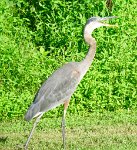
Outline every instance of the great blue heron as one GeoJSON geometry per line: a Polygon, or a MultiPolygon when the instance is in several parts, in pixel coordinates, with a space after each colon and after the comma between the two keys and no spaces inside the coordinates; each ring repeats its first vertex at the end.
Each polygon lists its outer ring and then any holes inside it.
{"type": "Polygon", "coordinates": [[[104,21],[116,17],[106,17],[102,18],[98,17],[91,17],[87,22],[84,29],[84,37],[85,41],[89,46],[89,50],[86,56],[82,61],[78,62],[71,62],[66,64],[54,72],[42,85],[36,95],[33,102],[29,108],[25,116],[25,120],[30,121],[32,118],[37,117],[29,136],[27,141],[25,145],[25,149],[27,149],[30,139],[37,124],[44,113],[62,104],[64,104],[64,111],[62,119],[62,131],[63,145],[65,150],[65,118],[70,99],[76,88],[80,82],[84,75],[85,75],[91,64],[95,55],[96,49],[96,41],[91,35],[92,31],[97,28],[103,26],[113,26],[115,25],[110,25],[102,22],[104,21]]]}

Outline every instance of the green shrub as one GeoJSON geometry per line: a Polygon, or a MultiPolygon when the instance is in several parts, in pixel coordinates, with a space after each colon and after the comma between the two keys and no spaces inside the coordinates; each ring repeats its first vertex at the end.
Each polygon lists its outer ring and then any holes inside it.
{"type": "MultiPolygon", "coordinates": [[[[111,13],[107,11],[105,1],[86,1],[77,2],[55,0],[47,1],[45,0],[37,2],[33,1],[18,0],[14,1],[2,0],[0,3],[0,60],[0,118],[10,118],[23,115],[33,100],[35,94],[43,81],[55,70],[65,62],[82,60],[86,54],[88,47],[84,42],[82,30],[87,19],[91,16],[106,16],[111,15],[118,16],[118,18],[111,21],[112,24],[116,23],[120,26],[116,29],[110,28],[112,29],[101,28],[92,34],[97,39],[97,53],[91,68],[80,84],[75,93],[72,97],[71,104],[69,108],[69,113],[84,113],[87,111],[99,111],[108,110],[113,111],[121,109],[135,109],[137,105],[136,98],[137,100],[136,91],[137,76],[136,71],[137,67],[136,56],[136,31],[135,33],[136,25],[135,19],[136,9],[135,1],[131,0],[127,2],[119,0],[113,2],[113,9],[111,13]]],[[[48,113],[49,116],[58,115],[63,111],[59,108],[48,113]]]]}

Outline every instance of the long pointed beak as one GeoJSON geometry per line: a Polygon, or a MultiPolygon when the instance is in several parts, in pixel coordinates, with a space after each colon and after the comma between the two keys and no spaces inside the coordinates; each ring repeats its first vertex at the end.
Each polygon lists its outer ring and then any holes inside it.
{"type": "MultiPolygon", "coordinates": [[[[100,20],[101,22],[107,20],[115,18],[118,18],[115,16],[108,16],[110,17],[106,17],[100,18],[100,20]]],[[[104,25],[102,26],[114,27],[118,27],[118,25],[113,25],[105,23],[101,23],[104,25]]]]}

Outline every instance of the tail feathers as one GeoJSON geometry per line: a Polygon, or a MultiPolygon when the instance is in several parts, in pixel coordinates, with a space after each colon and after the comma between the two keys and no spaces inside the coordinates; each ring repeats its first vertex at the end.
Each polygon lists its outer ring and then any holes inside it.
{"type": "Polygon", "coordinates": [[[24,119],[27,121],[29,121],[35,117],[36,117],[41,114],[40,110],[40,106],[36,103],[37,104],[32,104],[25,115],[24,119]]]}

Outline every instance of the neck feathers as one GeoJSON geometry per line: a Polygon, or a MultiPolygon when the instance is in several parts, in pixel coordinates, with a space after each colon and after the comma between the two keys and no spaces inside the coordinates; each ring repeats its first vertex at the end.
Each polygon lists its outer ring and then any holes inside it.
{"type": "Polygon", "coordinates": [[[89,63],[91,64],[95,55],[96,51],[96,40],[92,37],[90,33],[86,32],[86,34],[84,31],[84,37],[85,41],[89,46],[89,50],[84,60],[89,63]]]}
{"type": "Polygon", "coordinates": [[[85,58],[81,61],[80,66],[80,67],[82,74],[81,76],[83,77],[89,68],[92,62],[96,52],[96,41],[91,35],[91,34],[96,27],[94,23],[93,22],[89,22],[91,23],[86,24],[84,31],[84,36],[85,42],[89,45],[89,49],[87,54],[85,58]]]}

